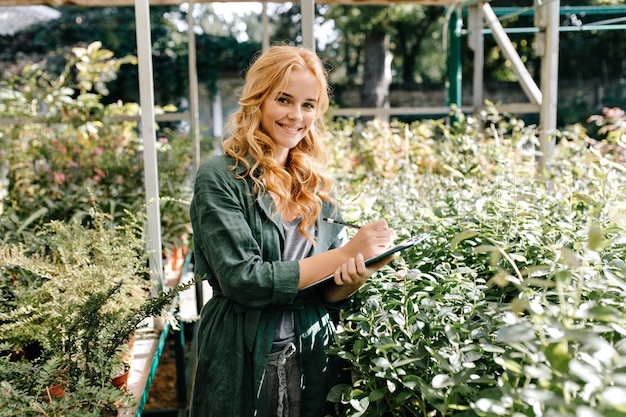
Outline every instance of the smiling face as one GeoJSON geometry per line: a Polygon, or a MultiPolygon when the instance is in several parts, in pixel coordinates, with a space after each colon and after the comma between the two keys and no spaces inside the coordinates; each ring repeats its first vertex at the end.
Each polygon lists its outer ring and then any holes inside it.
{"type": "Polygon", "coordinates": [[[264,132],[272,138],[276,146],[276,157],[278,162],[284,166],[290,149],[294,148],[308,133],[316,119],[318,102],[320,95],[320,87],[312,72],[307,69],[293,68],[286,85],[283,89],[272,91],[268,97],[263,102],[261,106],[262,117],[261,126],[264,132]]]}

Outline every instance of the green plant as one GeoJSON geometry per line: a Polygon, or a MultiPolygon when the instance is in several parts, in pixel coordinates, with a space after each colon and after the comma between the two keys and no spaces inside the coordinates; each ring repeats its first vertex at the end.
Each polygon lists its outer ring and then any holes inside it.
{"type": "Polygon", "coordinates": [[[63,332],[58,332],[54,335],[59,338],[58,343],[62,348],[60,367],[65,370],[72,387],[82,378],[86,378],[93,385],[106,385],[122,370],[129,365],[124,358],[126,344],[147,317],[164,317],[165,309],[170,306],[180,292],[191,287],[195,282],[183,284],[152,297],[148,297],[125,312],[117,311],[107,311],[107,306],[111,297],[118,293],[122,287],[122,283],[118,282],[105,290],[90,294],[86,301],[73,307],[74,313],[67,318],[67,323],[63,332]]]}
{"type": "MultiPolygon", "coordinates": [[[[96,386],[89,383],[85,378],[81,378],[71,390],[64,388],[62,394],[53,392],[54,384],[58,384],[60,380],[57,360],[51,359],[43,363],[22,361],[18,362],[10,360],[5,356],[0,356],[0,415],[4,417],[26,417],[46,415],[53,417],[78,417],[87,416],[100,417],[117,415],[117,405],[129,404],[130,400],[121,390],[110,385],[96,386]]],[[[0,347],[0,351],[4,351],[4,347],[0,347]]]]}
{"type": "MultiPolygon", "coordinates": [[[[58,416],[73,415],[117,415],[117,407],[130,404],[133,400],[129,393],[113,387],[112,378],[130,365],[124,359],[128,342],[147,317],[164,317],[179,293],[195,283],[191,282],[153,296],[144,291],[143,275],[146,257],[128,250],[138,241],[131,226],[125,247],[117,234],[119,229],[101,229],[93,234],[83,226],[54,224],[48,236],[49,250],[47,257],[27,255],[20,251],[0,252],[11,256],[11,266],[1,261],[3,272],[0,288],[4,302],[0,319],[1,339],[0,350],[0,415],[35,415],[39,413],[58,416]],[[81,227],[82,233],[105,245],[113,242],[125,258],[115,260],[132,265],[136,256],[143,260],[134,272],[137,280],[133,283],[127,271],[118,267],[120,274],[108,276],[108,280],[91,283],[72,282],[76,287],[58,285],[66,278],[60,270],[75,280],[95,278],[91,267],[102,269],[104,274],[113,271],[98,263],[104,260],[102,246],[94,244],[84,237],[77,240],[92,262],[68,262],[69,257],[58,247],[59,239],[70,238],[65,233],[70,227],[81,227]],[[64,394],[55,396],[49,391],[56,385],[61,385],[64,394]],[[82,296],[78,294],[82,286],[86,291],[82,296]],[[130,296],[131,290],[140,290],[134,296],[130,296]]],[[[96,225],[105,226],[101,221],[95,221],[96,225]]],[[[113,261],[109,256],[104,263],[113,261]]]]}
{"type": "MultiPolygon", "coordinates": [[[[131,401],[129,397],[111,385],[111,377],[126,366],[123,356],[126,342],[146,317],[162,315],[166,307],[185,286],[149,297],[152,286],[147,265],[149,256],[163,256],[146,252],[145,241],[145,213],[145,196],[143,180],[143,145],[138,135],[136,117],[140,107],[135,103],[104,103],[101,98],[108,93],[106,83],[115,78],[121,64],[135,62],[133,57],[118,59],[96,42],[85,48],[75,48],[64,70],[58,76],[47,72],[45,63],[27,63],[5,77],[0,84],[0,112],[17,122],[0,126],[0,296],[0,415],[45,415],[58,416],[115,415],[117,406],[131,401]],[[41,393],[62,381],[65,395],[53,399],[41,393]]],[[[191,193],[192,145],[187,135],[176,130],[160,129],[157,144],[164,249],[187,244],[188,202],[191,193]]]]}
{"type": "Polygon", "coordinates": [[[33,360],[12,357],[10,353],[13,348],[11,344],[0,344],[0,415],[4,417],[45,415],[54,416],[116,416],[118,407],[131,405],[135,400],[130,393],[113,386],[111,380],[118,370],[125,366],[120,353],[125,343],[147,317],[161,317],[175,300],[179,293],[195,283],[193,281],[146,299],[125,314],[102,311],[108,298],[120,290],[121,284],[112,285],[108,290],[89,295],[86,301],[76,307],[72,315],[68,318],[64,328],[49,336],[59,342],[56,350],[33,360]],[[57,384],[62,387],[62,394],[53,394],[52,390],[57,384]]]}
{"type": "MultiPolygon", "coordinates": [[[[24,64],[0,83],[0,114],[15,118],[15,124],[0,125],[0,214],[0,229],[4,241],[19,241],[42,225],[52,220],[66,221],[86,215],[79,210],[97,201],[101,210],[109,214],[115,221],[143,209],[145,205],[143,146],[137,128],[138,104],[117,102],[103,104],[103,98],[107,93],[106,82],[115,79],[121,65],[136,63],[133,57],[116,58],[97,41],[84,48],[74,48],[64,70],[58,76],[47,72],[45,62],[24,64]]],[[[191,190],[192,144],[187,135],[175,129],[159,129],[157,144],[157,154],[162,198],[164,242],[167,248],[180,243],[180,233],[188,222],[188,211],[167,201],[190,201],[191,190]]],[[[172,110],[172,105],[156,109],[159,113],[172,110]]]]}
{"type": "Polygon", "coordinates": [[[39,234],[38,246],[29,247],[26,242],[16,245],[8,244],[0,245],[0,279],[4,302],[0,310],[0,339],[14,343],[19,351],[32,344],[46,351],[56,349],[48,335],[58,331],[72,314],[74,307],[86,301],[89,296],[109,287],[111,282],[119,283],[120,288],[106,300],[103,311],[119,314],[125,314],[146,298],[151,285],[146,264],[147,258],[143,236],[145,224],[143,218],[128,214],[126,224],[113,225],[109,216],[93,207],[86,226],[78,218],[69,223],[57,221],[50,222],[39,234]]]}
{"type": "Polygon", "coordinates": [[[343,125],[340,135],[328,138],[331,146],[345,150],[332,164],[339,173],[340,198],[347,204],[346,218],[363,222],[384,215],[401,238],[427,230],[431,236],[427,242],[402,253],[357,293],[355,303],[340,325],[334,353],[345,359],[353,375],[352,384],[337,386],[329,395],[342,416],[489,416],[590,415],[618,416],[624,413],[626,355],[623,339],[626,317],[621,307],[626,289],[626,178],[619,157],[623,148],[600,152],[580,136],[580,129],[562,133],[549,163],[547,179],[536,178],[536,148],[539,131],[512,118],[505,118],[491,108],[481,115],[456,115],[454,121],[426,121],[409,125],[394,123],[388,126],[372,123],[352,132],[343,125]],[[372,164],[366,174],[353,167],[344,167],[356,140],[376,142],[358,145],[361,149],[385,149],[385,155],[396,155],[386,163],[372,164]],[[379,176],[378,165],[388,170],[379,176]]]}

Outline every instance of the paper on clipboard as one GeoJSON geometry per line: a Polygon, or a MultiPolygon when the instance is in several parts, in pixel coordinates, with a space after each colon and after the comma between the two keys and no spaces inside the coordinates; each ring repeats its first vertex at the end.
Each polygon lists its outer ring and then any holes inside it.
{"type": "MultiPolygon", "coordinates": [[[[424,233],[412,237],[400,243],[395,245],[384,252],[374,257],[365,260],[365,265],[368,266],[373,264],[389,256],[401,251],[409,248],[422,241],[426,239],[429,235],[428,233],[424,233]]],[[[330,275],[303,288],[299,291],[302,291],[312,287],[323,283],[329,280],[333,279],[334,275],[330,275]]]]}

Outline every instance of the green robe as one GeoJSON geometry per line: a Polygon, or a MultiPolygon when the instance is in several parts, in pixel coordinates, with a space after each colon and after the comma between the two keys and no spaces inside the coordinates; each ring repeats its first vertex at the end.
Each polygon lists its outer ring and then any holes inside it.
{"type": "MultiPolygon", "coordinates": [[[[195,273],[208,280],[213,290],[213,296],[202,309],[197,332],[197,364],[191,402],[191,417],[252,417],[255,413],[258,392],[273,338],[276,312],[285,309],[294,310],[295,322],[302,379],[301,417],[322,417],[327,413],[325,398],[331,387],[339,382],[341,371],[338,358],[327,354],[326,349],[333,342],[335,327],[330,313],[346,305],[326,305],[316,287],[298,292],[299,261],[281,261],[284,233],[281,220],[272,210],[272,200],[268,193],[258,200],[253,194],[251,180],[236,179],[235,174],[244,171],[241,165],[234,171],[227,168],[235,164],[233,159],[220,155],[206,160],[198,169],[190,212],[193,231],[195,273]]],[[[316,241],[311,254],[319,253],[340,246],[341,226],[322,221],[322,217],[338,217],[334,206],[325,202],[316,227],[316,241]]]]}

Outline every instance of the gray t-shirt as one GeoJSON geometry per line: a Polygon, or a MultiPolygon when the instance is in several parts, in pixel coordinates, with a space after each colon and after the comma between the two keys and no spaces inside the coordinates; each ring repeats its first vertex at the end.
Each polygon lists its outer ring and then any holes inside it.
{"type": "MultiPolygon", "coordinates": [[[[305,258],[311,250],[312,244],[298,229],[302,218],[298,217],[290,222],[283,222],[285,235],[285,244],[282,255],[282,260],[297,260],[305,258]]],[[[295,342],[295,337],[294,316],[292,310],[282,310],[277,313],[274,337],[272,348],[272,352],[280,351],[290,342],[295,342]]],[[[308,232],[314,234],[314,228],[312,225],[308,232]]]]}

